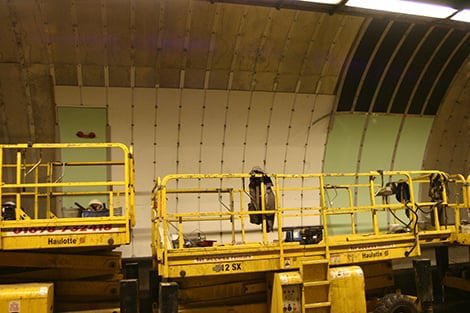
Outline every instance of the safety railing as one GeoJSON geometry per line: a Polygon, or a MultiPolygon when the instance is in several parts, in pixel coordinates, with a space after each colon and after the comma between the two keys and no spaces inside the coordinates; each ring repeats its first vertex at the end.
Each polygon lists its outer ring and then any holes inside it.
{"type": "Polygon", "coordinates": [[[368,173],[346,173],[290,175],[286,174],[268,174],[274,186],[267,186],[262,179],[265,175],[235,174],[188,174],[170,175],[158,180],[153,192],[152,203],[152,247],[158,262],[168,265],[168,257],[182,252],[195,251],[201,247],[207,253],[218,253],[221,249],[240,250],[255,245],[269,247],[279,252],[282,265],[284,252],[297,245],[315,245],[324,247],[327,258],[331,247],[354,243],[358,244],[409,237],[414,244],[412,249],[419,254],[419,235],[449,235],[454,229],[443,216],[450,210],[454,214],[468,205],[468,189],[464,200],[461,196],[450,203],[448,197],[448,185],[453,183],[461,194],[466,180],[460,175],[451,176],[439,171],[373,171],[368,173]],[[253,189],[249,181],[257,177],[261,182],[259,188],[258,210],[250,210],[248,204],[253,202],[253,189]],[[268,209],[266,188],[271,188],[275,197],[275,207],[268,209]],[[423,225],[422,215],[429,216],[429,225],[423,225]],[[269,227],[269,219],[274,219],[273,227],[269,227]],[[250,224],[254,221],[259,225],[250,224]]]}
{"type": "Polygon", "coordinates": [[[462,192],[455,195],[456,198],[460,198],[464,205],[459,205],[455,206],[455,216],[454,216],[456,232],[454,240],[459,243],[466,245],[470,245],[470,175],[465,178],[461,175],[453,175],[455,178],[453,182],[456,190],[462,190],[462,192]]]}
{"type": "Polygon", "coordinates": [[[10,144],[0,145],[0,198],[2,206],[2,213],[0,221],[4,227],[13,223],[24,225],[38,221],[50,220],[51,224],[68,220],[82,221],[105,220],[109,221],[124,219],[129,220],[133,226],[135,220],[134,205],[135,201],[134,180],[134,173],[132,153],[125,145],[116,143],[93,143],[89,144],[75,143],[59,144],[10,144]]]}

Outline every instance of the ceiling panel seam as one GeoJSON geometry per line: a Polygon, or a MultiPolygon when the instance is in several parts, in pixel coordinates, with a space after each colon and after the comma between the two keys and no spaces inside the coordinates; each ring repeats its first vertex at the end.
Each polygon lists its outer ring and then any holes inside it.
{"type": "MultiPolygon", "coordinates": [[[[306,173],[305,172],[307,156],[308,145],[312,126],[317,122],[313,121],[314,113],[316,108],[316,104],[318,95],[318,91],[317,89],[315,93],[313,96],[312,103],[312,107],[311,107],[309,120],[306,132],[306,136],[304,145],[303,150],[304,150],[302,164],[302,174],[306,173]]],[[[303,187],[305,182],[303,178],[302,177],[301,186],[302,189],[301,194],[301,207],[303,207],[304,193],[303,187]]],[[[303,215],[301,218],[301,225],[303,225],[304,219],[303,215]]],[[[317,83],[317,88],[319,84],[320,83],[317,83]]]]}
{"type": "MultiPolygon", "coordinates": [[[[208,49],[208,54],[206,64],[206,68],[204,76],[204,86],[202,107],[200,136],[199,149],[198,173],[201,173],[203,160],[203,151],[204,133],[205,119],[207,102],[207,94],[209,85],[210,71],[212,67],[213,56],[215,43],[215,37],[217,30],[217,26],[219,21],[220,13],[220,6],[216,3],[216,8],[213,15],[212,20],[212,24],[210,37],[210,41],[208,49]]],[[[200,186],[200,181],[198,181],[198,189],[200,186]]]]}
{"type": "Polygon", "coordinates": [[[157,161],[156,163],[157,157],[157,134],[158,118],[159,96],[159,86],[157,85],[154,90],[155,92],[154,114],[153,133],[153,149],[152,147],[153,153],[153,183],[156,184],[157,182],[157,161]]]}
{"type": "MultiPolygon", "coordinates": [[[[362,155],[364,146],[365,139],[369,125],[369,123],[371,118],[371,114],[370,112],[366,114],[366,119],[365,119],[363,128],[361,136],[360,143],[358,149],[357,157],[356,166],[355,172],[357,173],[360,171],[362,155]]],[[[355,194],[354,199],[354,205],[357,206],[358,204],[358,199],[357,195],[358,193],[358,189],[356,186],[354,193],[355,194]]],[[[355,184],[358,184],[359,180],[359,176],[355,176],[355,184]]]]}
{"type": "Polygon", "coordinates": [[[246,25],[246,20],[248,12],[248,10],[246,6],[240,19],[238,30],[235,42],[234,51],[231,62],[229,76],[228,85],[228,89],[230,90],[232,89],[233,79],[236,62],[238,61],[238,57],[240,52],[240,44],[242,35],[246,25]]]}
{"type": "Polygon", "coordinates": [[[2,143],[10,143],[9,128],[8,130],[7,123],[7,118],[6,105],[4,101],[3,91],[1,81],[0,82],[0,120],[2,131],[2,143]]]}
{"type": "MultiPolygon", "coordinates": [[[[342,91],[344,86],[347,74],[357,50],[360,42],[367,30],[369,26],[373,19],[371,18],[366,18],[363,22],[359,31],[357,34],[352,46],[344,63],[340,75],[340,79],[338,85],[335,101],[333,108],[333,112],[337,111],[341,96],[342,91]]],[[[331,131],[332,125],[333,127],[334,118],[331,118],[328,127],[328,131],[331,131]]],[[[352,109],[347,110],[352,112],[352,109]]],[[[328,141],[328,135],[327,137],[327,143],[328,141]]],[[[325,153],[326,155],[326,148],[325,153]]]]}
{"type": "MultiPolygon", "coordinates": [[[[283,162],[283,168],[282,173],[286,174],[287,159],[288,153],[288,149],[291,133],[294,112],[295,112],[298,95],[298,94],[297,90],[294,95],[294,98],[292,102],[289,116],[289,120],[286,138],[285,145],[284,157],[283,162]]],[[[284,183],[284,178],[283,181],[284,183]]]]}
{"type": "Polygon", "coordinates": [[[403,44],[410,33],[414,26],[414,24],[410,24],[407,29],[405,33],[400,40],[389,59],[384,69],[383,73],[380,77],[377,87],[375,91],[372,99],[371,104],[372,112],[375,105],[375,103],[377,99],[380,89],[381,90],[385,77],[387,76],[393,61],[400,50],[403,44]]]}
{"type": "Polygon", "coordinates": [[[135,71],[136,57],[136,47],[135,49],[136,44],[135,40],[136,26],[135,22],[136,14],[136,9],[135,0],[129,0],[130,12],[129,11],[130,18],[129,16],[130,24],[129,26],[130,30],[130,65],[130,83],[132,90],[133,97],[134,97],[135,79],[136,81],[135,75],[136,69],[135,71]]]}
{"type": "Polygon", "coordinates": [[[390,170],[394,170],[396,156],[398,149],[399,143],[401,139],[401,135],[404,128],[405,121],[407,117],[407,116],[406,112],[402,117],[400,123],[396,138],[394,144],[390,166],[390,170]]]}
{"type": "Polygon", "coordinates": [[[165,9],[165,2],[160,0],[159,15],[157,29],[158,29],[157,46],[155,65],[156,75],[157,75],[156,80],[156,84],[157,88],[158,88],[160,84],[161,68],[161,62],[162,54],[163,40],[164,26],[165,16],[166,18],[165,9]]]}
{"type": "MultiPolygon", "coordinates": [[[[176,173],[179,173],[180,169],[181,140],[181,130],[182,126],[181,124],[182,120],[183,100],[183,95],[185,76],[185,69],[187,61],[187,56],[190,37],[190,32],[192,9],[192,5],[191,0],[187,1],[188,6],[188,10],[186,15],[185,28],[185,35],[183,46],[183,55],[180,66],[179,94],[178,115],[177,133],[176,154],[176,173]]],[[[177,202],[176,209],[178,212],[178,206],[179,198],[177,195],[176,200],[177,202]]],[[[176,189],[179,185],[179,180],[176,180],[176,189]]]]}
{"type": "Polygon", "coordinates": [[[129,77],[131,92],[131,120],[130,135],[131,145],[134,145],[135,139],[135,99],[136,95],[135,84],[135,59],[136,55],[135,42],[135,33],[136,29],[135,20],[136,16],[135,11],[135,0],[129,0],[129,17],[130,49],[130,70],[129,77]]]}
{"type": "Polygon", "coordinates": [[[105,90],[106,104],[107,112],[109,108],[109,72],[108,49],[108,32],[107,17],[106,0],[100,0],[100,10],[101,22],[102,26],[101,28],[103,44],[103,74],[105,90]]]}
{"type": "Polygon", "coordinates": [[[239,21],[237,33],[235,41],[234,49],[230,66],[229,73],[229,78],[227,84],[227,94],[225,106],[224,119],[224,125],[222,138],[221,149],[221,159],[220,172],[223,173],[224,171],[224,163],[227,129],[228,118],[228,114],[230,106],[230,100],[232,91],[233,75],[235,67],[236,62],[238,57],[240,46],[241,37],[245,27],[247,11],[247,7],[245,7],[239,21]]]}
{"type": "MultiPolygon", "coordinates": [[[[419,72],[419,75],[412,81],[413,85],[411,92],[408,96],[402,113],[408,114],[413,103],[414,97],[418,88],[422,81],[427,70],[434,59],[441,46],[443,45],[448,37],[452,32],[451,28],[447,30],[440,39],[441,40],[436,40],[436,38],[432,38],[433,34],[430,35],[433,43],[437,43],[437,45],[431,48],[432,50],[429,56],[422,56],[421,48],[417,50],[417,54],[414,58],[410,67],[409,72],[404,74],[404,78],[398,91],[397,97],[406,92],[407,91],[402,91],[403,87],[407,87],[407,83],[410,83],[408,77],[414,73],[412,72],[419,72]],[[426,63],[421,66],[421,69],[416,63],[420,60],[420,56],[426,63]]],[[[434,31],[446,30],[443,28],[435,28],[434,31]]],[[[424,50],[425,51],[429,49],[429,47],[423,46],[424,50]]],[[[393,110],[395,103],[392,103],[392,110],[393,110]]]]}
{"type": "Polygon", "coordinates": [[[187,62],[188,56],[189,46],[191,35],[191,31],[192,9],[192,1],[188,0],[188,9],[186,17],[185,36],[183,46],[183,55],[180,70],[180,79],[179,86],[180,88],[184,88],[184,84],[185,80],[187,62]]]}
{"type": "MultiPolygon", "coordinates": [[[[212,64],[215,40],[215,35],[217,28],[219,17],[219,11],[220,9],[218,5],[216,5],[216,9],[213,16],[212,21],[211,33],[210,37],[210,41],[208,49],[208,54],[206,64],[206,69],[204,79],[204,89],[202,107],[200,136],[199,151],[198,172],[201,173],[203,158],[203,153],[204,131],[206,110],[207,92],[209,81],[210,70],[212,66],[212,64]]],[[[200,187],[200,181],[198,181],[198,187],[200,187]]]]}
{"type": "Polygon", "coordinates": [[[272,91],[275,92],[277,91],[278,87],[280,72],[281,67],[283,64],[287,50],[291,41],[292,35],[292,33],[295,28],[296,23],[298,19],[299,13],[299,11],[296,11],[291,22],[289,26],[289,29],[287,33],[286,39],[283,46],[280,56],[276,71],[273,82],[273,86],[272,91]]]}
{"type": "Polygon", "coordinates": [[[436,114],[440,104],[443,100],[448,90],[451,83],[455,81],[455,76],[464,63],[465,59],[468,59],[469,54],[470,50],[470,40],[467,39],[466,43],[462,46],[459,49],[453,56],[451,60],[445,69],[442,76],[440,77],[435,89],[431,95],[428,105],[424,114],[436,114]]]}
{"type": "Polygon", "coordinates": [[[340,35],[344,29],[344,28],[346,21],[346,16],[342,16],[341,19],[341,23],[333,38],[333,40],[330,45],[326,55],[325,56],[325,60],[323,64],[321,69],[319,78],[316,84],[315,90],[315,94],[318,94],[320,91],[322,79],[325,75],[326,70],[328,67],[334,47],[335,47],[340,35]]]}
{"type": "Polygon", "coordinates": [[[250,121],[250,118],[253,101],[253,97],[254,91],[252,90],[248,93],[250,93],[248,107],[248,111],[245,126],[244,136],[243,143],[242,163],[242,172],[245,172],[245,166],[246,160],[245,162],[246,156],[247,143],[248,135],[248,129],[250,121]]]}
{"type": "Polygon", "coordinates": [[[405,114],[408,114],[411,105],[414,98],[419,85],[424,77],[424,75],[438,52],[446,41],[448,37],[452,34],[453,30],[454,29],[449,29],[445,36],[442,39],[436,48],[433,52],[422,70],[417,81],[416,81],[411,94],[410,95],[408,99],[408,102],[405,109],[405,114]]]}
{"type": "MultiPolygon", "coordinates": [[[[316,103],[318,95],[320,91],[321,85],[321,81],[322,77],[324,77],[327,66],[331,55],[338,39],[344,28],[346,21],[346,17],[343,15],[340,26],[336,32],[332,42],[329,47],[328,51],[325,58],[325,61],[320,72],[320,75],[315,87],[315,92],[312,107],[309,125],[307,128],[307,132],[306,139],[304,146],[304,155],[302,169],[302,173],[305,173],[306,162],[307,156],[308,144],[310,137],[311,128],[319,121],[328,116],[330,116],[330,121],[334,109],[332,105],[331,111],[325,116],[313,122],[314,112],[316,107],[316,103]]],[[[321,167],[322,169],[325,160],[324,156],[323,154],[321,167]]],[[[326,141],[324,145],[324,150],[326,150],[326,141]]],[[[302,185],[303,187],[303,180],[302,185]]]]}
{"type": "Polygon", "coordinates": [[[80,40],[78,21],[76,4],[76,0],[71,0],[70,4],[71,4],[70,12],[71,14],[72,30],[74,37],[74,51],[76,64],[77,78],[77,83],[79,90],[79,102],[80,106],[84,106],[83,99],[83,77],[81,61],[80,40]]]}
{"type": "Polygon", "coordinates": [[[405,75],[408,71],[414,59],[418,52],[421,48],[426,40],[432,32],[434,30],[435,26],[431,26],[427,31],[425,35],[421,38],[421,40],[414,50],[401,74],[399,79],[394,87],[394,90],[387,109],[387,113],[391,113],[392,106],[398,93],[400,87],[404,79],[405,75]]]}
{"type": "Polygon", "coordinates": [[[52,52],[53,47],[50,34],[48,16],[47,18],[46,9],[46,5],[44,0],[40,0],[37,4],[37,8],[42,21],[45,37],[46,35],[46,44],[47,60],[49,67],[49,73],[51,77],[53,86],[57,85],[56,84],[55,70],[55,66],[53,60],[53,50],[52,52]]]}
{"type": "Polygon", "coordinates": [[[310,54],[314,44],[316,42],[318,34],[320,29],[323,24],[326,17],[326,14],[321,14],[316,26],[312,31],[308,45],[303,57],[299,73],[298,74],[297,80],[295,88],[295,93],[298,93],[300,89],[302,82],[302,77],[305,71],[307,59],[310,54]]]}
{"type": "Polygon", "coordinates": [[[248,126],[250,122],[250,119],[253,102],[253,97],[254,91],[256,87],[256,68],[258,64],[259,58],[267,40],[269,30],[271,27],[272,22],[272,18],[274,10],[270,9],[267,19],[268,19],[267,23],[266,23],[260,39],[259,41],[259,45],[256,51],[256,55],[252,69],[252,78],[250,84],[250,97],[248,107],[248,111],[244,136],[243,148],[242,167],[242,172],[245,172],[246,168],[245,169],[246,163],[246,154],[248,134],[248,126]]]}
{"type": "Polygon", "coordinates": [[[264,168],[266,168],[267,161],[266,161],[268,154],[268,145],[270,133],[271,124],[272,120],[272,116],[274,107],[276,92],[272,92],[271,95],[271,101],[267,124],[266,129],[266,134],[264,146],[263,169],[264,168]]]}
{"type": "MultiPolygon", "coordinates": [[[[298,20],[299,12],[297,11],[294,15],[290,24],[280,57],[278,64],[273,82],[272,92],[273,92],[268,122],[267,129],[263,162],[263,166],[266,167],[266,161],[268,154],[268,144],[270,132],[271,123],[273,108],[274,106],[275,96],[277,92],[279,82],[280,70],[283,64],[287,50],[291,41],[292,34],[298,20]]],[[[286,155],[287,151],[288,145],[286,145],[286,155]]]]}
{"type": "MultiPolygon", "coordinates": [[[[363,72],[358,85],[354,96],[351,110],[354,111],[357,105],[357,101],[362,90],[363,85],[371,65],[374,60],[381,45],[386,37],[392,26],[394,22],[393,21],[389,21],[376,44],[369,58],[365,68],[363,72]]],[[[368,112],[371,112],[372,107],[370,102],[368,112]]]]}
{"type": "Polygon", "coordinates": [[[208,51],[207,62],[204,80],[204,89],[208,90],[209,86],[210,76],[212,68],[213,59],[215,50],[215,46],[216,34],[218,30],[218,27],[220,19],[220,12],[221,8],[219,4],[216,4],[216,8],[214,13],[212,25],[211,30],[209,46],[208,51]]]}
{"type": "Polygon", "coordinates": [[[30,140],[32,142],[36,142],[36,135],[34,121],[32,102],[31,89],[30,83],[31,79],[31,73],[27,67],[30,63],[25,53],[24,40],[20,23],[19,23],[15,9],[11,1],[7,2],[10,23],[11,22],[15,37],[16,40],[18,57],[20,65],[20,75],[24,88],[26,99],[26,108],[28,120],[28,128],[30,140]]]}
{"type": "MultiPolygon", "coordinates": [[[[182,106],[183,88],[180,88],[179,91],[178,103],[177,124],[177,132],[176,153],[176,161],[175,159],[176,165],[176,174],[180,173],[179,172],[180,154],[180,150],[181,130],[181,124],[182,110],[182,106]]],[[[177,187],[178,187],[179,181],[178,179],[176,182],[177,187]]]]}
{"type": "Polygon", "coordinates": [[[222,136],[221,149],[221,156],[220,169],[220,173],[224,173],[224,160],[226,140],[227,127],[228,117],[228,112],[230,105],[230,100],[231,90],[228,90],[226,94],[226,98],[224,116],[223,132],[222,136]]]}
{"type": "MultiPolygon", "coordinates": [[[[206,109],[207,94],[207,90],[206,88],[203,92],[203,99],[201,112],[200,131],[199,141],[198,162],[198,173],[201,173],[202,163],[203,148],[204,132],[205,121],[206,109]]],[[[198,183],[198,188],[199,186],[199,181],[198,183]]]]}
{"type": "Polygon", "coordinates": [[[461,47],[466,41],[469,37],[470,33],[467,33],[463,38],[461,41],[449,56],[449,57],[442,67],[435,79],[429,92],[426,98],[422,109],[420,115],[424,115],[426,109],[428,105],[430,98],[434,91],[437,84],[445,70],[450,62],[454,57],[458,50],[459,51],[461,47]]]}

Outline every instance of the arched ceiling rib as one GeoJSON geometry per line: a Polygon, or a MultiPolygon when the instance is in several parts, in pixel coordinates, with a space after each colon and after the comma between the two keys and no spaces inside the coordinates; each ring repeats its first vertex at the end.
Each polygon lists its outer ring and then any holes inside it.
{"type": "Polygon", "coordinates": [[[355,51],[346,73],[337,108],[338,111],[347,111],[435,115],[444,95],[457,71],[470,51],[469,37],[470,32],[451,28],[437,27],[430,25],[395,22],[384,19],[374,19],[368,26],[355,51]]]}

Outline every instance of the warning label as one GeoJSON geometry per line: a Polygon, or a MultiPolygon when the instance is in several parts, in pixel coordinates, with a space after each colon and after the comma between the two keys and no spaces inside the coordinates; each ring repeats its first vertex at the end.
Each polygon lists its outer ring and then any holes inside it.
{"type": "Polygon", "coordinates": [[[9,309],[8,313],[20,313],[20,302],[18,301],[10,301],[9,304],[8,309],[9,307],[9,309]]]}

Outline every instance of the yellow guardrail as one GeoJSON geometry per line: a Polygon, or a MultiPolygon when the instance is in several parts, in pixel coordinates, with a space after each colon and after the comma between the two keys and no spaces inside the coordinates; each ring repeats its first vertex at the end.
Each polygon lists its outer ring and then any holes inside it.
{"type": "Polygon", "coordinates": [[[46,144],[6,144],[0,145],[0,198],[2,206],[2,214],[0,220],[0,228],[3,237],[11,234],[6,231],[18,231],[19,227],[63,227],[85,224],[91,226],[109,222],[124,225],[125,233],[130,233],[129,226],[135,225],[135,211],[134,170],[132,150],[120,143],[50,143],[46,144]],[[103,199],[103,207],[96,211],[86,210],[87,203],[77,203],[83,201],[88,201],[94,198],[103,199]],[[100,149],[103,153],[99,156],[105,156],[98,160],[93,160],[93,155],[82,158],[83,153],[95,152],[100,149]],[[68,152],[73,154],[73,161],[62,160],[62,154],[68,152]],[[75,209],[80,213],[72,217],[66,214],[67,209],[75,209]],[[10,205],[14,214],[7,212],[6,203],[10,205]],[[100,171],[101,175],[95,175],[95,171],[100,171]],[[68,202],[69,208],[65,207],[68,202]]]}
{"type": "MultiPolygon", "coordinates": [[[[392,238],[408,237],[415,241],[412,249],[420,253],[420,236],[450,236],[451,229],[459,229],[447,224],[447,212],[452,210],[457,218],[461,209],[468,206],[469,193],[467,180],[461,175],[449,175],[440,171],[374,171],[366,173],[297,174],[270,174],[276,201],[274,210],[267,210],[265,202],[265,186],[261,183],[261,207],[259,211],[249,211],[246,206],[251,199],[248,184],[251,177],[264,177],[260,174],[184,174],[170,175],[158,179],[153,191],[152,202],[152,248],[157,260],[164,268],[163,275],[168,272],[168,257],[194,253],[198,249],[188,249],[196,231],[196,240],[208,252],[230,249],[234,252],[259,244],[279,252],[282,265],[285,250],[291,245],[285,238],[286,229],[313,226],[322,226],[322,243],[325,247],[327,258],[330,248],[352,243],[358,244],[397,240],[392,238]],[[273,235],[269,234],[264,217],[260,226],[249,225],[251,215],[275,216],[273,235]],[[395,200],[396,194],[391,190],[401,183],[407,188],[408,196],[402,201],[395,200]],[[420,215],[426,215],[433,221],[425,229],[420,215]],[[449,188],[460,195],[449,202],[449,188]],[[348,230],[340,234],[335,231],[338,227],[348,230]],[[256,238],[252,233],[261,234],[256,238]]],[[[456,226],[461,220],[456,220],[456,226]]]]}

